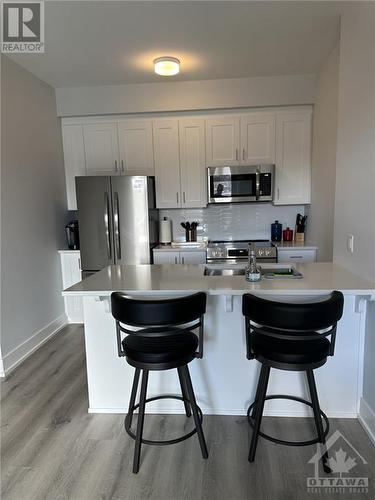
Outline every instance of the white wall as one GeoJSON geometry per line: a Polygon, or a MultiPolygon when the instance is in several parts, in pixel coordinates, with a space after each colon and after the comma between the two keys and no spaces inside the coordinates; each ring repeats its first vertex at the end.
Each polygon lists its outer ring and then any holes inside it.
{"type": "Polygon", "coordinates": [[[129,113],[175,111],[216,109],[282,105],[309,104],[314,103],[316,75],[292,75],[288,76],[230,79],[199,81],[134,84],[111,86],[56,88],[57,111],[59,116],[70,116],[129,113]]]}
{"type": "Polygon", "coordinates": [[[56,110],[55,90],[6,57],[1,56],[1,99],[2,103],[1,126],[2,151],[1,192],[2,210],[1,215],[2,234],[1,265],[2,269],[1,296],[2,313],[1,318],[1,350],[6,371],[51,334],[65,321],[64,306],[61,294],[62,284],[57,250],[64,242],[64,226],[67,217],[61,136],[56,110]]]}
{"type": "Polygon", "coordinates": [[[337,150],[334,243],[334,261],[361,276],[375,281],[375,261],[374,257],[375,239],[375,80],[375,2],[358,2],[358,4],[345,6],[342,13],[340,55],[339,82],[337,150]],[[349,253],[346,248],[346,239],[349,234],[354,235],[354,253],[349,253]]]}
{"type": "Polygon", "coordinates": [[[335,198],[337,127],[338,83],[339,61],[339,47],[337,46],[331,53],[323,65],[317,77],[317,89],[314,110],[313,133],[312,166],[311,193],[311,204],[309,212],[308,239],[319,247],[318,261],[332,261],[333,253],[334,212],[335,198]]]}

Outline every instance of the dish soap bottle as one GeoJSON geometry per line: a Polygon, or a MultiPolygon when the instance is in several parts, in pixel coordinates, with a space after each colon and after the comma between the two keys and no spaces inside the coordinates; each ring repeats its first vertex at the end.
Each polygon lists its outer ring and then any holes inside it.
{"type": "Polygon", "coordinates": [[[249,252],[248,262],[248,266],[246,268],[245,273],[245,277],[247,281],[253,282],[260,281],[261,279],[261,273],[259,267],[257,266],[255,253],[254,249],[249,252]]]}

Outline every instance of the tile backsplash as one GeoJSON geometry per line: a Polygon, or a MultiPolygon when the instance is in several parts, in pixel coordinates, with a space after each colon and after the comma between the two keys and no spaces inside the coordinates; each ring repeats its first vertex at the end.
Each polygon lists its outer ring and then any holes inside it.
{"type": "Polygon", "coordinates": [[[297,206],[298,205],[289,206],[275,206],[269,203],[250,203],[248,204],[232,204],[210,205],[206,208],[188,209],[163,209],[159,211],[160,219],[167,217],[172,220],[173,232],[173,239],[180,239],[184,237],[185,233],[180,223],[184,221],[199,221],[198,233],[198,237],[204,237],[213,240],[266,239],[270,239],[271,228],[270,224],[276,220],[283,224],[283,229],[288,226],[294,230],[295,221],[297,213],[305,214],[305,205],[297,206]]]}

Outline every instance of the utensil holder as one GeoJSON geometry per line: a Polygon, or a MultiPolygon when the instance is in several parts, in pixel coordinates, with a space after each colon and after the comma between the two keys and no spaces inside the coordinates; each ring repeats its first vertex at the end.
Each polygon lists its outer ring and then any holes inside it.
{"type": "Polygon", "coordinates": [[[195,229],[188,229],[190,230],[186,231],[186,241],[192,242],[196,242],[197,240],[197,230],[195,229]]]}

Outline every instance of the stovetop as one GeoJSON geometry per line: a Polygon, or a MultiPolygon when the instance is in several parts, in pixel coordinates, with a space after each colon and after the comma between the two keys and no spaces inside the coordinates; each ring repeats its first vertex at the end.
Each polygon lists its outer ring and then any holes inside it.
{"type": "Polygon", "coordinates": [[[254,250],[257,258],[268,259],[277,259],[277,249],[273,243],[268,240],[253,240],[233,240],[209,241],[207,249],[207,259],[213,259],[227,260],[234,259],[247,259],[249,250],[254,250]]]}

